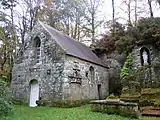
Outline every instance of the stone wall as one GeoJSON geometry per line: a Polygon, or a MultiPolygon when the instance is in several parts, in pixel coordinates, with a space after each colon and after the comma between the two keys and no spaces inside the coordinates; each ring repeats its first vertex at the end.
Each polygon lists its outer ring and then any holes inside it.
{"type": "Polygon", "coordinates": [[[158,47],[151,45],[146,45],[142,46],[137,46],[133,49],[132,53],[133,61],[133,69],[138,69],[136,68],[142,67],[141,61],[141,57],[140,50],[145,47],[146,48],[149,50],[150,60],[150,68],[146,69],[146,73],[145,71],[146,74],[144,74],[144,80],[143,84],[144,83],[146,87],[150,87],[152,86],[154,87],[160,85],[160,78],[159,80],[160,74],[160,52],[158,47]]]}
{"type": "Polygon", "coordinates": [[[104,62],[108,67],[109,69],[108,68],[109,78],[109,92],[110,94],[115,93],[116,90],[117,92],[117,87],[119,87],[121,82],[120,79],[120,74],[121,68],[122,68],[125,61],[126,56],[124,55],[126,54],[121,54],[116,51],[114,51],[110,53],[105,53],[105,51],[102,55],[102,53],[100,54],[98,53],[99,56],[104,62]]]}
{"type": "Polygon", "coordinates": [[[62,99],[62,82],[64,66],[64,59],[65,53],[57,43],[55,43],[54,39],[43,29],[41,25],[38,24],[33,31],[25,41],[25,45],[21,48],[18,55],[13,67],[12,76],[12,80],[11,87],[12,91],[13,99],[22,101],[27,103],[29,102],[30,90],[30,81],[34,79],[38,81],[40,89],[40,99],[50,99],[57,100],[62,99]],[[33,42],[35,37],[39,37],[41,41],[41,56],[40,63],[36,63],[35,60],[33,42]]]}
{"type": "Polygon", "coordinates": [[[30,84],[32,80],[37,80],[39,85],[39,96],[40,100],[49,100],[53,101],[64,100],[72,100],[91,99],[95,99],[102,98],[106,95],[108,95],[108,74],[107,69],[98,65],[73,57],[66,55],[66,52],[55,42],[54,37],[49,34],[40,24],[37,24],[30,35],[25,41],[25,45],[21,48],[16,59],[15,60],[12,73],[12,81],[11,86],[13,98],[15,100],[21,101],[25,103],[29,103],[30,95],[30,84]],[[35,58],[36,60],[35,53],[34,42],[36,37],[40,38],[41,43],[40,52],[41,53],[40,62],[36,64],[35,58]],[[94,69],[95,73],[94,80],[91,81],[91,77],[88,71],[91,65],[94,69]],[[98,85],[99,87],[99,95],[98,92],[98,85]]]}
{"type": "Polygon", "coordinates": [[[91,107],[92,111],[96,112],[100,112],[110,114],[116,114],[124,116],[131,117],[139,118],[140,115],[140,111],[139,106],[137,103],[125,102],[117,100],[112,99],[110,100],[101,100],[91,101],[90,104],[91,102],[91,107]]]}
{"type": "Polygon", "coordinates": [[[71,56],[66,56],[64,71],[64,82],[63,93],[65,94],[64,99],[99,99],[100,96],[100,100],[101,99],[107,96],[109,91],[108,89],[108,85],[109,75],[107,69],[98,65],[85,61],[82,60],[71,56]],[[91,80],[91,76],[89,68],[92,66],[94,69],[95,73],[94,80],[91,80]],[[78,72],[77,76],[74,76],[75,71],[77,71],[78,72]],[[98,84],[100,88],[99,89],[99,94],[98,91],[98,84]]]}

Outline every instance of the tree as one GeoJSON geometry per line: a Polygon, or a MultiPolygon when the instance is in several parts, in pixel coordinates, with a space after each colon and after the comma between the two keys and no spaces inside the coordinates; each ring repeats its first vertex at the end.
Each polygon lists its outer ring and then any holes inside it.
{"type": "Polygon", "coordinates": [[[121,24],[117,23],[114,35],[113,32],[109,33],[105,35],[98,45],[102,45],[99,47],[103,47],[106,48],[107,52],[111,52],[115,50],[120,51],[118,52],[123,52],[127,53],[131,52],[134,47],[138,45],[143,45],[150,44],[154,45],[158,47],[160,46],[160,18],[143,18],[139,20],[138,20],[136,26],[128,26],[127,29],[124,29],[124,28],[121,24]]]}
{"type": "Polygon", "coordinates": [[[152,6],[152,0],[148,0],[149,9],[150,13],[150,17],[153,17],[153,13],[152,6]]]}
{"type": "Polygon", "coordinates": [[[134,8],[135,21],[135,25],[136,25],[138,17],[137,14],[137,0],[134,0],[135,3],[134,8]]]}
{"type": "Polygon", "coordinates": [[[106,50],[106,52],[111,52],[115,50],[120,51],[118,52],[123,52],[125,48],[126,51],[126,41],[122,38],[124,37],[126,33],[125,34],[125,29],[123,25],[117,22],[115,22],[114,27],[114,33],[113,30],[112,26],[110,29],[110,33],[105,34],[102,39],[98,42],[97,41],[97,46],[101,48],[105,48],[106,50]]]}
{"type": "Polygon", "coordinates": [[[40,5],[42,4],[43,0],[23,0],[24,4],[27,6],[29,14],[29,24],[30,32],[33,28],[33,27],[35,24],[38,14],[39,8],[40,10],[40,5]]]}
{"type": "MultiPolygon", "coordinates": [[[[132,5],[131,7],[132,0],[124,0],[123,2],[127,7],[127,12],[128,20],[128,24],[129,26],[132,25],[131,19],[131,15],[132,9],[131,10],[132,5]]],[[[136,12],[135,14],[137,14],[136,12]]],[[[136,1],[137,0],[135,0],[135,1],[136,1]]],[[[136,8],[135,7],[135,9],[136,9],[136,8]]]]}
{"type": "Polygon", "coordinates": [[[16,0],[1,0],[1,4],[3,7],[3,9],[9,9],[10,11],[10,15],[6,16],[10,18],[8,19],[11,19],[11,22],[10,20],[6,21],[8,22],[4,24],[3,29],[5,36],[5,38],[3,42],[4,43],[4,47],[1,47],[4,49],[3,56],[5,60],[3,60],[9,64],[5,64],[9,66],[8,67],[9,72],[6,72],[8,77],[9,77],[9,80],[11,80],[12,72],[13,60],[15,56],[17,44],[17,40],[16,31],[14,23],[14,7],[16,6],[17,2],[16,0]],[[7,59],[6,57],[7,55],[7,59]]]}
{"type": "Polygon", "coordinates": [[[11,19],[12,23],[11,21],[12,25],[12,29],[15,29],[13,28],[14,26],[14,21],[13,10],[16,5],[17,1],[18,0],[0,0],[2,5],[4,8],[5,9],[9,9],[11,14],[11,19]]]}
{"type": "Polygon", "coordinates": [[[9,9],[10,11],[11,25],[10,30],[11,28],[11,37],[12,35],[11,39],[15,42],[15,46],[16,44],[17,40],[16,42],[16,38],[15,35],[16,37],[15,33],[16,35],[15,31],[14,18],[14,10],[13,12],[15,5],[16,7],[17,1],[18,0],[1,0],[1,3],[4,9],[9,9]]]}
{"type": "Polygon", "coordinates": [[[15,12],[17,19],[17,27],[16,25],[17,29],[17,34],[20,35],[20,41],[22,41],[18,43],[22,43],[23,46],[25,38],[26,33],[30,31],[30,22],[29,13],[29,9],[26,5],[26,4],[21,3],[20,5],[19,3],[19,7],[23,10],[19,11],[15,11],[15,12]]]}
{"type": "Polygon", "coordinates": [[[115,18],[115,4],[114,0],[112,0],[112,20],[113,28],[114,30],[115,18]]]}
{"type": "Polygon", "coordinates": [[[85,31],[83,27],[82,28],[84,21],[83,12],[85,8],[84,4],[83,4],[82,0],[76,1],[78,0],[57,0],[53,1],[46,1],[44,5],[40,11],[38,15],[38,18],[42,21],[44,21],[51,26],[66,34],[75,39],[79,40],[84,37],[85,31]]]}
{"type": "MultiPolygon", "coordinates": [[[[4,28],[0,28],[0,44],[1,42],[0,47],[0,58],[1,56],[0,63],[0,76],[5,76],[10,77],[11,72],[12,68],[12,65],[11,60],[10,62],[13,52],[13,45],[12,47],[13,43],[12,40],[8,37],[11,35],[7,36],[9,35],[5,33],[5,29],[4,28]]],[[[10,78],[9,81],[6,82],[10,82],[10,78]]]]}
{"type": "Polygon", "coordinates": [[[98,18],[99,8],[100,7],[102,2],[99,0],[83,0],[84,3],[86,8],[83,14],[84,14],[84,19],[85,17],[86,24],[83,25],[83,29],[84,28],[88,31],[89,35],[91,32],[91,37],[92,43],[95,43],[96,35],[95,36],[96,30],[104,21],[103,19],[99,20],[96,18],[98,18]]]}
{"type": "Polygon", "coordinates": [[[4,8],[5,9],[9,9],[10,11],[11,16],[10,14],[11,22],[12,36],[14,40],[15,38],[14,39],[15,35],[14,24],[14,17],[13,13],[14,15],[13,11],[15,6],[16,6],[17,0],[1,0],[1,3],[4,8]]]}
{"type": "Polygon", "coordinates": [[[1,68],[0,66],[1,70],[1,74],[0,72],[1,75],[3,70],[4,70],[4,66],[7,61],[7,55],[6,51],[7,53],[6,49],[6,45],[4,44],[5,38],[5,37],[4,33],[2,29],[0,29],[0,42],[1,40],[0,49],[0,54],[1,58],[0,62],[1,68]]]}

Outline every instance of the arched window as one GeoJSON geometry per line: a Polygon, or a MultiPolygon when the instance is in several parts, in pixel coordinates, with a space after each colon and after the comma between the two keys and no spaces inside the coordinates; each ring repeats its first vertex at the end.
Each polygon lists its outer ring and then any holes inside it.
{"type": "Polygon", "coordinates": [[[89,69],[90,74],[90,78],[91,82],[94,82],[95,78],[95,72],[93,67],[91,66],[89,69]]]}
{"type": "Polygon", "coordinates": [[[40,37],[36,37],[34,40],[34,44],[32,45],[34,45],[35,57],[36,63],[40,63],[41,49],[41,42],[39,38],[40,37]]]}
{"type": "Polygon", "coordinates": [[[151,64],[150,57],[150,53],[148,48],[144,47],[142,49],[141,47],[140,54],[141,60],[141,64],[142,66],[146,65],[150,65],[151,64]]]}

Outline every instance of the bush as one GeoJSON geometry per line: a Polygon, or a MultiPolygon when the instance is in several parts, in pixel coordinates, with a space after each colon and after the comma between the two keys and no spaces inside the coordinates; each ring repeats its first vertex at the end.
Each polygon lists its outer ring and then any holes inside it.
{"type": "Polygon", "coordinates": [[[0,116],[7,116],[11,113],[12,109],[12,107],[10,103],[4,99],[2,98],[0,98],[0,116]]]}
{"type": "Polygon", "coordinates": [[[7,116],[12,113],[12,109],[11,100],[9,94],[9,90],[7,86],[7,84],[4,80],[3,82],[3,79],[0,78],[0,116],[7,116]]]}

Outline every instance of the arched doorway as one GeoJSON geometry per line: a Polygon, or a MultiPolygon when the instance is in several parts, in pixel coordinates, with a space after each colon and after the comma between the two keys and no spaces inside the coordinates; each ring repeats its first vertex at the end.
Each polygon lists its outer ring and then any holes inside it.
{"type": "Polygon", "coordinates": [[[36,107],[37,106],[36,101],[39,100],[39,85],[37,80],[31,80],[30,83],[30,97],[29,106],[32,107],[36,107]]]}

